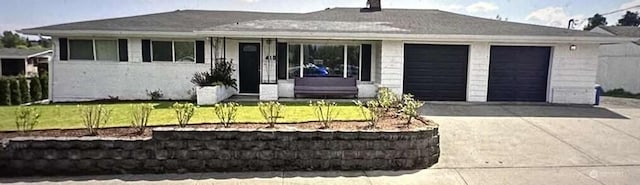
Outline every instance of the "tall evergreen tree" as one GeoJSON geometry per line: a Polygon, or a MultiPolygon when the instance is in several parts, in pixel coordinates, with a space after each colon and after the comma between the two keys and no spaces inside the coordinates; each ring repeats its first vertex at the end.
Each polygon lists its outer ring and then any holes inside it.
{"type": "Polygon", "coordinates": [[[9,79],[5,78],[0,78],[0,105],[11,105],[11,95],[10,84],[9,79]]]}
{"type": "Polygon", "coordinates": [[[40,81],[41,80],[37,77],[35,77],[30,79],[30,84],[29,84],[31,99],[34,101],[42,100],[42,91],[40,81]]]}
{"type": "Polygon", "coordinates": [[[11,104],[14,105],[18,105],[22,103],[22,101],[19,84],[17,79],[13,78],[11,78],[9,79],[10,83],[11,99],[11,104]]]}
{"type": "Polygon", "coordinates": [[[22,75],[23,76],[19,77],[18,84],[19,82],[19,88],[21,96],[22,103],[26,103],[31,102],[31,96],[30,96],[28,83],[26,78],[22,75]]]}

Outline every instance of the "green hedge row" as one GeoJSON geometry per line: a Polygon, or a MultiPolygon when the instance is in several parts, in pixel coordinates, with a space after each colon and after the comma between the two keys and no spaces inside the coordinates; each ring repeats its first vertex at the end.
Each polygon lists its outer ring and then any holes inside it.
{"type": "Polygon", "coordinates": [[[48,78],[46,74],[44,75],[27,79],[26,77],[0,77],[0,105],[18,105],[29,102],[36,101],[48,98],[48,78]]]}

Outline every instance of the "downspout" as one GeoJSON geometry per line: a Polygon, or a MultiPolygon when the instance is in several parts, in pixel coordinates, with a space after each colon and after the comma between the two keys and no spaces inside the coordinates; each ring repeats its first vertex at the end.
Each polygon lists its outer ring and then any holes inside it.
{"type": "Polygon", "coordinates": [[[226,60],[226,52],[227,54],[226,49],[227,49],[226,46],[226,37],[223,37],[223,59],[226,63],[227,58],[226,60]]]}
{"type": "Polygon", "coordinates": [[[213,50],[214,44],[213,45],[214,40],[213,37],[209,37],[210,43],[210,73],[213,73],[214,63],[215,58],[214,53],[214,48],[213,50]]]}

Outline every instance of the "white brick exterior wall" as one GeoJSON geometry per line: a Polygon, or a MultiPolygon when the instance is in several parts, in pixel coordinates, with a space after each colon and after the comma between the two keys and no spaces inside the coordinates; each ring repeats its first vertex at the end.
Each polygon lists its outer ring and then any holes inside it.
{"type": "Polygon", "coordinates": [[[390,89],[397,94],[403,94],[403,72],[404,50],[404,41],[382,41],[381,50],[380,82],[380,87],[386,87],[390,89]]]}
{"type": "Polygon", "coordinates": [[[474,102],[487,102],[488,87],[489,73],[490,45],[487,43],[472,43],[469,48],[469,56],[467,80],[467,101],[474,102]]]}

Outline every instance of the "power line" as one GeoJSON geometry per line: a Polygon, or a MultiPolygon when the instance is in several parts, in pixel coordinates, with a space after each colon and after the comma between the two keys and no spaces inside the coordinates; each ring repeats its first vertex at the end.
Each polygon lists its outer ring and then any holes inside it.
{"type": "Polygon", "coordinates": [[[640,8],[640,5],[637,5],[629,7],[622,9],[616,10],[609,12],[601,14],[599,15],[604,15],[602,16],[616,13],[623,11],[624,11],[635,8],[640,8]]]}

